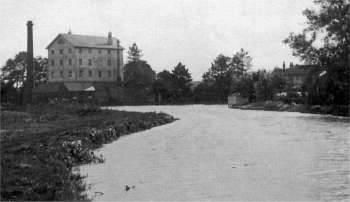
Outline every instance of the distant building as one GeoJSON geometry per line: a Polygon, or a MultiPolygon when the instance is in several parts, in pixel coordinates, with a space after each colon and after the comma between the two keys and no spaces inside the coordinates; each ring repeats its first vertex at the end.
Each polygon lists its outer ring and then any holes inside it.
{"type": "Polygon", "coordinates": [[[301,87],[304,83],[311,69],[315,67],[316,66],[310,65],[294,65],[291,62],[289,68],[286,69],[285,67],[285,63],[283,63],[282,74],[286,81],[293,86],[297,87],[301,87]]]}
{"type": "Polygon", "coordinates": [[[70,32],[67,34],[59,34],[47,47],[48,52],[49,70],[48,81],[51,82],[121,82],[123,79],[123,51],[124,49],[117,38],[112,37],[112,33],[110,31],[107,37],[95,36],[79,35],[71,34],[70,32]]]}
{"type": "Polygon", "coordinates": [[[237,93],[234,93],[228,96],[228,106],[231,107],[238,106],[242,105],[247,104],[249,103],[249,99],[245,97],[244,98],[241,94],[237,93]]]}
{"type": "Polygon", "coordinates": [[[60,34],[47,46],[48,54],[48,84],[39,85],[32,90],[38,100],[74,100],[84,102],[84,101],[93,100],[97,102],[107,102],[111,100],[120,100],[122,96],[122,91],[120,85],[124,78],[123,71],[123,52],[124,48],[120,45],[120,41],[116,38],[112,37],[112,33],[110,31],[107,37],[81,35],[69,34],[60,34]]]}

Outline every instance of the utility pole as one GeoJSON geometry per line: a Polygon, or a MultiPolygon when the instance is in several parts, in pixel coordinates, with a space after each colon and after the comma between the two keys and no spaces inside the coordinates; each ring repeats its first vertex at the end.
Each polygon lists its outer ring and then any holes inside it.
{"type": "Polygon", "coordinates": [[[33,28],[32,30],[33,25],[32,21],[28,21],[27,24],[27,53],[26,64],[27,62],[26,69],[26,81],[24,84],[24,97],[23,99],[24,105],[29,104],[31,104],[32,100],[32,90],[34,86],[33,69],[34,64],[33,53],[33,28]]]}

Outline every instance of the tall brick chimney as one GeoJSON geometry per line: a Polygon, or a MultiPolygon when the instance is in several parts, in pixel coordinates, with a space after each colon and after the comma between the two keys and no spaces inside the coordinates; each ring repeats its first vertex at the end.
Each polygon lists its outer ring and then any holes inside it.
{"type": "Polygon", "coordinates": [[[26,64],[27,62],[26,69],[26,81],[24,85],[24,103],[26,104],[30,104],[32,101],[32,90],[34,86],[33,69],[34,64],[33,55],[33,28],[32,30],[33,25],[32,21],[28,21],[27,24],[27,53],[26,64]]]}

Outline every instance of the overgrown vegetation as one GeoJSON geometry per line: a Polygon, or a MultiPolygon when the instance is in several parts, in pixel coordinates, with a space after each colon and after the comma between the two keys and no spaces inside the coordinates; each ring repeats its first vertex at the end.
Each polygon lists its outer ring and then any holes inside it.
{"type": "Polygon", "coordinates": [[[302,33],[291,33],[288,38],[283,41],[290,46],[293,51],[294,55],[299,57],[308,64],[315,64],[317,68],[312,71],[316,75],[324,75],[322,76],[317,76],[316,79],[311,79],[306,83],[309,94],[308,102],[311,104],[349,105],[350,93],[349,85],[350,79],[350,19],[350,4],[348,0],[313,0],[318,9],[306,9],[303,13],[307,20],[308,26],[303,29],[302,33]]]}
{"type": "Polygon", "coordinates": [[[86,196],[81,193],[85,188],[83,181],[83,176],[72,172],[73,167],[86,163],[99,162],[103,162],[103,157],[94,155],[93,150],[102,146],[102,144],[112,142],[121,136],[175,121],[174,117],[161,113],[145,113],[105,110],[92,106],[60,105],[62,106],[49,106],[35,107],[22,111],[1,111],[1,200],[87,200],[86,196]]]}

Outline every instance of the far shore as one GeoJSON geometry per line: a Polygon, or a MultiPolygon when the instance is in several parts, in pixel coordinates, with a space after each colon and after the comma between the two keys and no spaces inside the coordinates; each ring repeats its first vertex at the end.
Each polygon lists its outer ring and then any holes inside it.
{"type": "Polygon", "coordinates": [[[257,102],[251,103],[244,105],[234,106],[230,108],[234,108],[244,110],[259,110],[270,111],[291,112],[299,112],[303,113],[320,114],[328,114],[338,116],[349,117],[350,115],[349,106],[344,105],[334,106],[309,105],[303,104],[297,104],[293,103],[289,104],[278,101],[267,101],[263,102],[257,102]]]}

